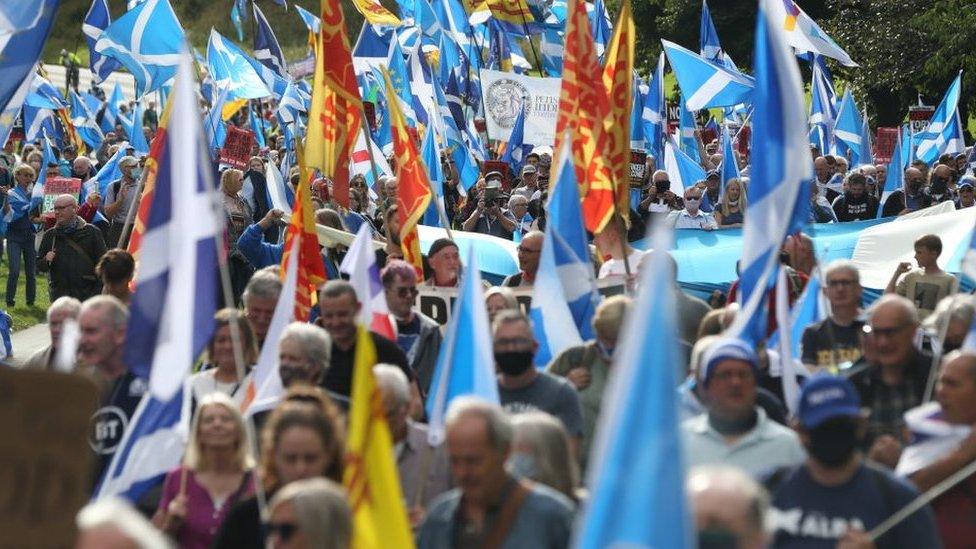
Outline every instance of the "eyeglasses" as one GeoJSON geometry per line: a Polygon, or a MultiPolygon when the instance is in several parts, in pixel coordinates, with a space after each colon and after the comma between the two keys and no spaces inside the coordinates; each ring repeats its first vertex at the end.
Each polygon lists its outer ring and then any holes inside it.
{"type": "Polygon", "coordinates": [[[408,287],[401,287],[395,288],[397,296],[401,298],[412,297],[416,297],[420,291],[415,287],[410,286],[408,287]]]}
{"type": "Polygon", "coordinates": [[[700,195],[696,196],[691,196],[685,197],[684,201],[695,202],[700,201],[701,197],[700,195]]]}
{"type": "Polygon", "coordinates": [[[269,522],[265,526],[267,533],[269,537],[276,535],[282,542],[288,542],[300,528],[296,523],[273,523],[269,522]]]}
{"type": "Polygon", "coordinates": [[[893,337],[901,331],[908,327],[908,325],[903,325],[887,328],[865,325],[862,329],[865,335],[873,335],[876,337],[884,337],[889,338],[893,337]]]}

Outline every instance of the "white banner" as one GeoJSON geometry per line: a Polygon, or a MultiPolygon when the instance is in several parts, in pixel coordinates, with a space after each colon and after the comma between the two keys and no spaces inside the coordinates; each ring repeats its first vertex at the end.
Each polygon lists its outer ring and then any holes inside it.
{"type": "Polygon", "coordinates": [[[527,107],[524,140],[525,144],[553,146],[554,142],[561,86],[561,78],[551,78],[533,77],[498,71],[482,70],[480,74],[486,112],[488,138],[507,141],[524,103],[527,107]]]}

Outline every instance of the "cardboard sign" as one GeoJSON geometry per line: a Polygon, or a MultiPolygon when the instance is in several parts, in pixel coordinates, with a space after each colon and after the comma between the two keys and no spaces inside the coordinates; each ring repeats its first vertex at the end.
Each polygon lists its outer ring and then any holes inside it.
{"type": "Polygon", "coordinates": [[[224,146],[220,151],[219,160],[221,164],[225,164],[235,168],[242,169],[247,166],[247,162],[251,155],[251,151],[256,139],[254,132],[238,128],[230,124],[226,126],[227,134],[224,146]]]}
{"type": "Polygon", "coordinates": [[[909,107],[909,117],[911,128],[913,134],[923,132],[927,127],[931,118],[934,115],[935,107],[932,106],[917,105],[909,107]]]}
{"type": "Polygon", "coordinates": [[[42,217],[52,219],[54,218],[54,201],[59,195],[66,194],[72,195],[78,200],[82,183],[81,179],[76,178],[54,177],[52,178],[47,178],[44,184],[44,190],[42,212],[42,217]]]}
{"type": "Polygon", "coordinates": [[[676,102],[667,101],[666,105],[667,115],[667,133],[672,134],[676,131],[680,124],[680,112],[681,114],[680,105],[676,102]]]}
{"type": "Polygon", "coordinates": [[[878,127],[876,136],[873,155],[876,163],[887,164],[892,160],[894,148],[897,144],[900,128],[878,127]]]}
{"type": "Polygon", "coordinates": [[[28,370],[2,369],[0,373],[0,422],[4,427],[4,436],[0,438],[0,529],[3,533],[4,547],[71,547],[75,536],[74,518],[81,507],[87,503],[92,482],[93,454],[88,444],[89,419],[96,407],[98,399],[96,385],[83,376],[28,370]]]}
{"type": "Polygon", "coordinates": [[[633,188],[641,188],[647,176],[647,162],[648,152],[642,149],[631,149],[630,154],[629,174],[630,180],[630,186],[633,188]]]}

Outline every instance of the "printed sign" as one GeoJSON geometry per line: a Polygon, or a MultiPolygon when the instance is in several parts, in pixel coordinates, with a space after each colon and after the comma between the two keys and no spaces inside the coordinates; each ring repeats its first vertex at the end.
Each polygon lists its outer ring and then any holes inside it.
{"type": "Polygon", "coordinates": [[[561,79],[524,76],[512,73],[487,70],[481,70],[481,79],[487,117],[487,132],[490,139],[508,141],[518,115],[524,108],[526,112],[523,141],[527,144],[538,145],[554,145],[561,87],[561,79]]]}
{"type": "Polygon", "coordinates": [[[919,133],[924,131],[927,127],[931,118],[934,115],[935,107],[932,106],[917,105],[909,107],[909,117],[912,133],[919,133]]]}
{"type": "Polygon", "coordinates": [[[899,128],[879,127],[877,130],[877,135],[875,141],[873,155],[876,163],[887,164],[891,161],[892,155],[898,139],[899,132],[899,128]]]}
{"type": "Polygon", "coordinates": [[[630,186],[636,188],[642,188],[647,174],[647,164],[646,162],[648,155],[647,151],[640,149],[631,149],[630,154],[629,177],[630,175],[630,186]]]}
{"type": "Polygon", "coordinates": [[[235,168],[242,169],[247,166],[247,162],[251,155],[251,151],[255,141],[255,133],[249,130],[244,130],[228,124],[226,128],[227,132],[226,140],[224,146],[220,151],[219,160],[221,164],[225,164],[235,168]]]}
{"type": "Polygon", "coordinates": [[[47,218],[54,218],[54,202],[57,196],[64,194],[71,194],[78,200],[82,183],[81,179],[76,178],[54,177],[48,177],[44,183],[44,191],[42,211],[42,217],[47,218]]]}

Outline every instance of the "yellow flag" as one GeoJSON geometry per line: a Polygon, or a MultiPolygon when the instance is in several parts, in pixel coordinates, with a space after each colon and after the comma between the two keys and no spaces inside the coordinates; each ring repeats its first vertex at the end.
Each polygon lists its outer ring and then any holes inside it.
{"type": "Polygon", "coordinates": [[[359,325],[354,364],[350,411],[348,421],[347,454],[343,480],[353,514],[353,530],[352,547],[356,549],[375,548],[410,548],[414,546],[394,458],[393,444],[381,398],[372,369],[377,362],[375,347],[369,332],[359,325]]]}
{"type": "Polygon", "coordinates": [[[380,25],[384,25],[397,26],[401,25],[401,20],[395,15],[382,6],[379,2],[374,2],[370,0],[353,0],[353,4],[369,23],[380,25]]]}
{"type": "Polygon", "coordinates": [[[603,81],[609,102],[609,116],[605,120],[607,140],[606,159],[612,171],[617,209],[625,216],[630,206],[629,193],[630,119],[633,106],[633,74],[635,39],[635,25],[633,20],[630,0],[623,0],[607,54],[603,74],[603,81]]]}

